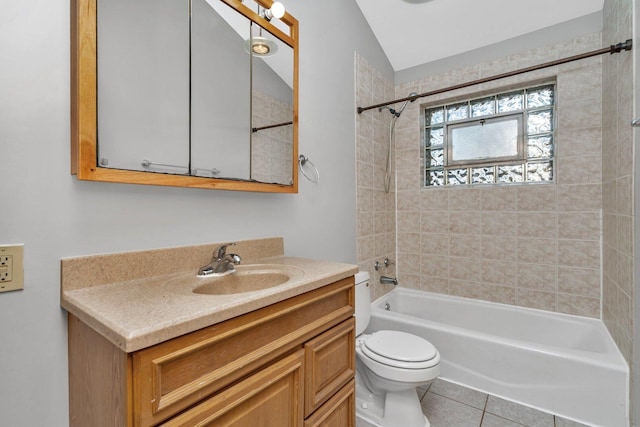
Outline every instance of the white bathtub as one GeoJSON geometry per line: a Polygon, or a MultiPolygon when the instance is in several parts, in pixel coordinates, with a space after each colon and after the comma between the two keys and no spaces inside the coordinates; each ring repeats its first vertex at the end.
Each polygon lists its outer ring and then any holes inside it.
{"type": "Polygon", "coordinates": [[[386,329],[406,331],[425,338],[435,345],[441,355],[441,378],[589,425],[612,427],[628,427],[628,407],[629,371],[626,363],[603,324],[600,320],[543,311],[401,288],[396,289],[373,302],[371,321],[367,331],[386,329]]]}

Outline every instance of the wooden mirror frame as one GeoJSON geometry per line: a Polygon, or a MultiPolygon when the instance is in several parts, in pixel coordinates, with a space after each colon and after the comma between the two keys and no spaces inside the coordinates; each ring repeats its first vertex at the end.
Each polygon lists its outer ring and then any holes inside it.
{"type": "MultiPolygon", "coordinates": [[[[103,168],[97,165],[97,0],[71,0],[71,173],[81,180],[121,183],[184,187],[259,192],[298,193],[298,175],[297,171],[298,155],[298,21],[287,12],[280,20],[288,26],[290,30],[289,36],[238,0],[220,0],[228,5],[278,38],[293,49],[293,124],[292,185],[277,184],[203,177],[165,174],[161,173],[103,168]]],[[[262,7],[267,9],[271,7],[273,0],[254,0],[262,7]]]]}

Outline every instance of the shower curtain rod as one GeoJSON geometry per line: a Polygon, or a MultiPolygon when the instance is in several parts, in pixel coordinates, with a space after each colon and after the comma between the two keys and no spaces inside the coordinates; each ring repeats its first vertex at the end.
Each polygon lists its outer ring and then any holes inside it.
{"type": "Polygon", "coordinates": [[[623,42],[608,47],[565,58],[544,63],[534,66],[524,68],[513,71],[475,80],[419,94],[398,99],[365,107],[357,107],[358,114],[371,109],[378,108],[404,101],[413,101],[419,98],[430,96],[472,86],[529,72],[566,63],[608,53],[612,54],[620,52],[624,50],[628,51],[632,49],[632,40],[630,39],[623,42]]]}
{"type": "Polygon", "coordinates": [[[286,122],[270,125],[259,127],[253,127],[252,130],[253,133],[257,132],[261,130],[271,129],[272,128],[284,126],[288,125],[292,125],[294,123],[291,121],[287,121],[289,122],[286,122]]]}

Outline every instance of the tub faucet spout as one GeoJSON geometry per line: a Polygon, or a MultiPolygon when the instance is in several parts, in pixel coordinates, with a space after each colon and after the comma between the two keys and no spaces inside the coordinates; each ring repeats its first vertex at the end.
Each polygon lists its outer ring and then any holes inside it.
{"type": "Polygon", "coordinates": [[[380,279],[380,283],[385,284],[392,284],[395,286],[399,285],[398,284],[397,278],[390,277],[386,276],[381,276],[380,279]]]}

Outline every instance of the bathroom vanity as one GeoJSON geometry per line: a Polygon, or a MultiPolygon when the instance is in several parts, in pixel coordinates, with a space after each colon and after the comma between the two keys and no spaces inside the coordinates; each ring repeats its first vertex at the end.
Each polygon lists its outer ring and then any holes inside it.
{"type": "Polygon", "coordinates": [[[162,269],[162,259],[197,259],[192,264],[199,265],[211,255],[214,245],[69,259],[62,260],[62,306],[68,310],[70,415],[70,425],[177,426],[209,425],[222,426],[253,426],[259,418],[264,426],[355,426],[354,277],[357,267],[349,264],[321,262],[282,256],[282,239],[266,239],[258,241],[239,242],[235,248],[246,264],[285,272],[289,279],[282,284],[248,292],[197,294],[192,291],[203,282],[195,276],[197,267],[170,274],[150,275],[145,264],[162,269]],[[189,273],[193,275],[193,281],[185,279],[189,273]]]}

